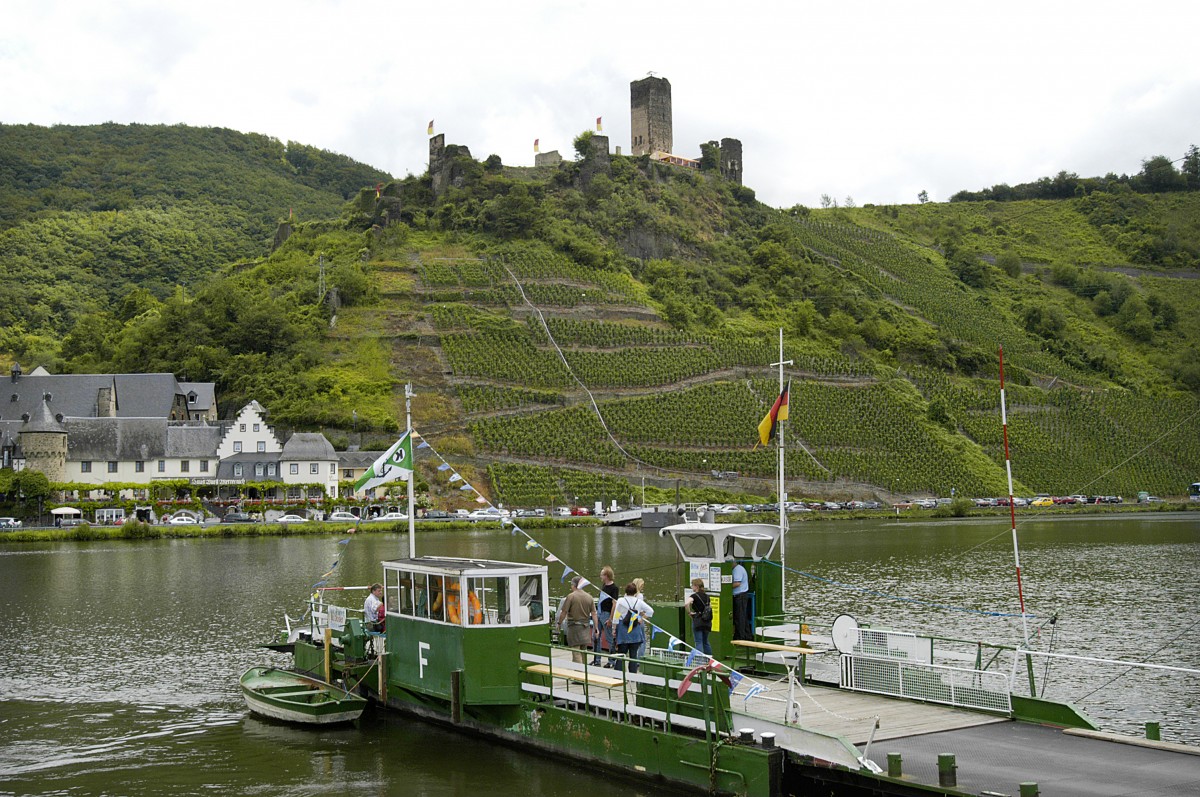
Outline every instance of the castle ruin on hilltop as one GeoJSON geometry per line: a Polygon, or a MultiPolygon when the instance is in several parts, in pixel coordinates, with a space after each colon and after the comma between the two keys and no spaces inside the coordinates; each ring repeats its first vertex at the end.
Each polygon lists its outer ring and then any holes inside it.
{"type": "MultiPolygon", "coordinates": [[[[683,168],[715,168],[725,180],[741,185],[743,180],[742,143],[739,139],[725,138],[700,144],[702,153],[699,159],[684,157],[673,153],[673,119],[671,85],[669,80],[652,75],[630,82],[631,140],[631,156],[646,156],[655,161],[683,168]]],[[[470,157],[469,148],[459,145],[446,145],[444,134],[436,134],[429,139],[429,170],[434,196],[441,196],[450,186],[461,184],[465,174],[459,156],[470,157]]],[[[583,179],[586,184],[594,174],[609,171],[608,136],[593,135],[583,179]]],[[[538,152],[535,156],[535,167],[558,167],[564,160],[558,151],[538,152]]],[[[619,146],[615,154],[621,155],[619,146]]]]}

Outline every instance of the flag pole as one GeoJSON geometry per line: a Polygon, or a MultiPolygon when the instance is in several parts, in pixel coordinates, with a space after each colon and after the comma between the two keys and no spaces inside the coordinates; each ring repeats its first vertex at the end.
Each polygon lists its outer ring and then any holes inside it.
{"type": "Polygon", "coordinates": [[[415,448],[412,444],[411,433],[412,429],[411,416],[411,405],[413,393],[411,383],[407,383],[405,387],[406,409],[406,429],[410,437],[410,446],[414,456],[408,464],[411,469],[407,481],[408,514],[409,534],[409,558],[416,558],[415,545],[415,517],[414,494],[415,470],[415,448]]]}
{"type": "MultiPolygon", "coordinates": [[[[784,433],[781,425],[776,434],[778,455],[777,478],[777,493],[779,513],[780,543],[780,561],[781,571],[786,575],[786,535],[787,527],[786,504],[787,498],[785,486],[785,454],[784,433]]],[[[784,380],[783,365],[794,363],[790,360],[783,360],[783,329],[779,328],[779,360],[776,364],[779,369],[779,395],[783,395],[784,387],[784,380]]],[[[784,608],[786,612],[786,594],[784,594],[784,608]]]]}

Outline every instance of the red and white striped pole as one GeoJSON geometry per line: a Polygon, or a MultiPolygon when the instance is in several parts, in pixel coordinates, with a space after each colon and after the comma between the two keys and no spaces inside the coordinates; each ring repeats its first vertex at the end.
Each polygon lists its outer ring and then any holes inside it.
{"type": "Polygon", "coordinates": [[[999,366],[1000,388],[1004,450],[1008,489],[1010,515],[1019,602],[1022,620],[1023,640],[1027,645],[1029,639],[1027,621],[1024,603],[1018,542],[1015,515],[1015,505],[1011,463],[1009,450],[1008,429],[1005,394],[1003,349],[1001,345],[999,349],[999,366]]]}

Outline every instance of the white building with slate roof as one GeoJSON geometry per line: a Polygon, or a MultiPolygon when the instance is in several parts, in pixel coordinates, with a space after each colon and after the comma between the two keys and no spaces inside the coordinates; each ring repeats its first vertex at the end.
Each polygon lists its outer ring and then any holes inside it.
{"type": "Polygon", "coordinates": [[[161,480],[187,480],[196,486],[215,486],[218,493],[235,496],[239,487],[253,482],[277,483],[255,498],[286,500],[337,497],[340,459],[327,439],[320,433],[295,433],[284,443],[266,422],[264,408],[254,400],[241,409],[233,422],[215,422],[216,402],[212,383],[178,383],[171,374],[127,375],[49,375],[40,369],[25,377],[14,367],[11,383],[4,383],[8,401],[0,403],[0,467],[25,468],[27,448],[31,448],[28,465],[52,466],[47,474],[54,481],[101,485],[110,483],[147,484],[161,480]],[[46,421],[53,418],[58,441],[65,429],[65,453],[61,441],[48,449],[46,421]]]}

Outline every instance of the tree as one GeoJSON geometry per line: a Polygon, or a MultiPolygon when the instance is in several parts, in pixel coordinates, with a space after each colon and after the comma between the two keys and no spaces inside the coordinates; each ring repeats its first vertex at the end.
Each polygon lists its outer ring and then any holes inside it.
{"type": "Polygon", "coordinates": [[[1009,276],[1015,279],[1019,277],[1021,273],[1021,263],[1020,258],[1013,250],[1009,249],[1002,252],[996,259],[996,265],[1009,276]]]}
{"type": "Polygon", "coordinates": [[[1181,171],[1185,179],[1187,190],[1200,190],[1200,149],[1194,143],[1188,149],[1181,166],[1181,171]]]}
{"type": "Polygon", "coordinates": [[[573,145],[577,156],[577,160],[586,160],[591,153],[591,141],[594,136],[593,131],[587,130],[582,133],[574,139],[573,145]]]}
{"type": "Polygon", "coordinates": [[[1143,167],[1137,178],[1142,189],[1151,193],[1158,193],[1181,190],[1187,187],[1187,179],[1185,175],[1177,171],[1171,161],[1165,156],[1159,155],[1143,161],[1143,167]]]}
{"type": "Polygon", "coordinates": [[[847,195],[845,199],[844,206],[848,208],[856,208],[857,206],[854,199],[851,195],[847,195]]]}
{"type": "Polygon", "coordinates": [[[917,197],[920,204],[924,204],[929,202],[929,196],[926,190],[922,189],[918,194],[917,197]]]}
{"type": "Polygon", "coordinates": [[[830,207],[834,204],[834,200],[830,196],[829,194],[825,194],[823,193],[820,198],[821,207],[826,209],[830,207]]]}

